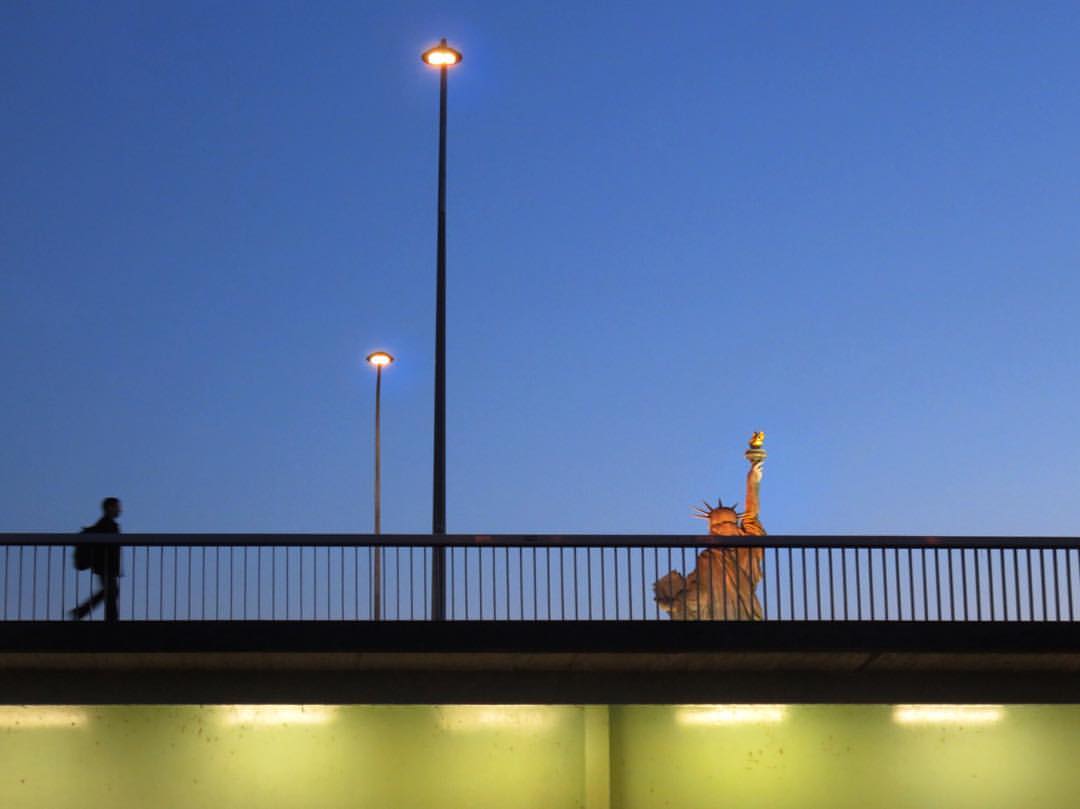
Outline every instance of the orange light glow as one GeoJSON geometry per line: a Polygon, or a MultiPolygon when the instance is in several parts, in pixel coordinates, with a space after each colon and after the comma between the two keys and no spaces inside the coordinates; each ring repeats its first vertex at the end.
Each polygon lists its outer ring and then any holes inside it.
{"type": "Polygon", "coordinates": [[[372,365],[378,367],[387,366],[394,362],[394,357],[387,352],[377,351],[368,355],[366,359],[372,365]]]}
{"type": "Polygon", "coordinates": [[[421,56],[422,60],[427,64],[434,67],[448,67],[458,64],[462,59],[462,54],[458,51],[448,46],[444,39],[439,45],[424,52],[421,56]]]}

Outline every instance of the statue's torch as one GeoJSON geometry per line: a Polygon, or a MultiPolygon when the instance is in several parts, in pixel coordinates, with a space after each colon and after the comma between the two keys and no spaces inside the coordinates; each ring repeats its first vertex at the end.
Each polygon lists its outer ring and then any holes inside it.
{"type": "Polygon", "coordinates": [[[745,456],[752,465],[756,463],[760,464],[766,459],[767,453],[763,448],[763,444],[765,436],[764,432],[758,431],[753,434],[749,442],[749,448],[745,451],[745,456]]]}

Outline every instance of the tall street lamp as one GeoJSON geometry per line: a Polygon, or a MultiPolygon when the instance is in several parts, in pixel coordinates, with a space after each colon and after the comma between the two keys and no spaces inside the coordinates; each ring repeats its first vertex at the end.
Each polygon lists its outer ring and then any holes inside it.
{"type": "MultiPolygon", "coordinates": [[[[376,382],[374,428],[375,433],[374,448],[374,534],[381,535],[381,432],[380,428],[381,416],[381,377],[383,368],[393,363],[395,358],[387,352],[377,351],[368,355],[366,359],[376,370],[376,382]]],[[[373,579],[372,588],[374,620],[381,620],[381,584],[382,580],[381,561],[381,546],[375,546],[373,556],[373,579]]]]}
{"type": "MultiPolygon", "coordinates": [[[[436,330],[435,361],[433,489],[433,514],[432,533],[439,536],[446,533],[445,472],[445,297],[446,273],[446,154],[448,69],[462,62],[462,53],[448,46],[444,37],[440,44],[423,52],[420,57],[425,64],[440,69],[439,149],[438,168],[436,330]]],[[[432,620],[445,620],[446,569],[444,548],[433,548],[432,565],[432,620]]]]}

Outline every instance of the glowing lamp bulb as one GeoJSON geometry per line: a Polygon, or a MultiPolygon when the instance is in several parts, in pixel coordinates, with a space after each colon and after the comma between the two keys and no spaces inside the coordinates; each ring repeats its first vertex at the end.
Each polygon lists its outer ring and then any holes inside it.
{"type": "Polygon", "coordinates": [[[422,60],[430,66],[437,67],[448,67],[453,66],[462,61],[462,54],[458,51],[448,46],[444,38],[440,44],[424,52],[421,56],[422,60]]]}
{"type": "Polygon", "coordinates": [[[368,355],[366,359],[371,365],[378,367],[388,366],[394,361],[394,357],[387,352],[377,351],[368,355]]]}

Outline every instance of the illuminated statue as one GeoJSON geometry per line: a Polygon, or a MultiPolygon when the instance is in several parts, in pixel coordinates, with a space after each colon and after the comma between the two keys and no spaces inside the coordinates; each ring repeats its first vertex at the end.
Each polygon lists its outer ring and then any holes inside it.
{"type": "MultiPolygon", "coordinates": [[[[656,603],[675,620],[760,620],[763,616],[761,605],[754,592],[762,577],[763,548],[737,547],[712,547],[699,554],[695,569],[687,577],[673,570],[654,583],[656,603]]],[[[709,531],[712,536],[762,536],[766,533],[759,519],[759,490],[766,453],[763,447],[764,433],[755,431],[745,455],[750,464],[747,480],[746,511],[738,515],[735,506],[725,506],[719,500],[714,508],[706,501],[696,516],[709,520],[709,531]]]]}

